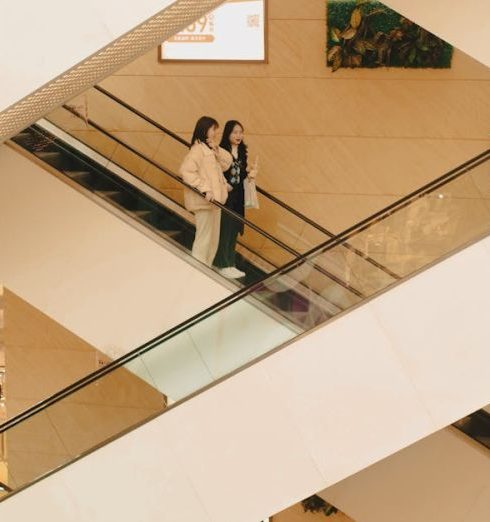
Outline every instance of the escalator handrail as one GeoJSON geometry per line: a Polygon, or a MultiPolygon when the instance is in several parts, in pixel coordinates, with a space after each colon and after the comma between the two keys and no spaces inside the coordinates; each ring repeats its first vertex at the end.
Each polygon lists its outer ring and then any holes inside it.
{"type": "MultiPolygon", "coordinates": [[[[159,163],[154,160],[149,158],[141,152],[135,149],[130,145],[119,139],[101,126],[89,118],[85,118],[75,109],[67,105],[62,105],[63,108],[84,121],[115,142],[124,147],[131,152],[160,170],[182,186],[202,196],[202,194],[195,188],[189,185],[181,178],[159,163]]],[[[262,236],[291,255],[297,258],[301,257],[301,253],[287,245],[247,219],[234,211],[216,201],[209,202],[220,209],[262,236]]],[[[363,293],[322,267],[313,264],[314,268],[319,272],[352,293],[358,297],[363,298],[363,293]]],[[[138,177],[141,181],[164,196],[165,194],[138,177]]],[[[55,125],[52,121],[51,124],[55,125]]]]}
{"type": "MultiPolygon", "coordinates": [[[[191,144],[186,140],[180,136],[154,120],[104,88],[98,85],[94,85],[94,89],[106,96],[129,111],[133,113],[160,130],[183,145],[189,148],[191,144]]],[[[335,234],[301,213],[297,210],[258,186],[257,191],[268,199],[310,226],[331,239],[335,234]]],[[[395,280],[399,280],[400,276],[387,267],[368,256],[358,249],[349,244],[344,244],[343,246],[358,255],[377,268],[383,271],[395,280]]]]}
{"type": "Polygon", "coordinates": [[[121,367],[164,342],[212,315],[250,295],[257,289],[281,275],[288,272],[311,258],[337,246],[357,233],[366,229],[416,200],[428,194],[485,162],[490,160],[490,148],[482,153],[408,195],[382,210],[368,217],[306,253],[271,273],[263,280],[243,288],[208,308],[126,354],[94,372],[75,382],[0,425],[0,433],[4,432],[66,397],[111,372],[121,367]]]}

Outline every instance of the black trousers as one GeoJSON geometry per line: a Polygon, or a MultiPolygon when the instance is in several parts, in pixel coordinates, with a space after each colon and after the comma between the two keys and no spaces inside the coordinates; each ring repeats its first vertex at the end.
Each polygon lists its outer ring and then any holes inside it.
{"type": "Polygon", "coordinates": [[[220,231],[220,235],[218,249],[213,264],[218,268],[234,267],[236,260],[236,245],[239,232],[240,233],[242,225],[239,221],[229,214],[223,211],[222,211],[221,216],[220,231]]]}

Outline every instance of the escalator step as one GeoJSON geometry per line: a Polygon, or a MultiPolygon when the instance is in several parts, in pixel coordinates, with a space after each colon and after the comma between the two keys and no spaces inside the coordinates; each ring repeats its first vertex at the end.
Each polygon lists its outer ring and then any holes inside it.
{"type": "Polygon", "coordinates": [[[62,153],[58,151],[46,151],[34,151],[34,153],[38,158],[61,171],[64,162],[64,158],[62,153]]]}
{"type": "Polygon", "coordinates": [[[117,196],[121,195],[121,192],[116,190],[97,190],[96,189],[95,194],[105,199],[113,199],[117,196]]]}
{"type": "Polygon", "coordinates": [[[151,210],[130,210],[130,213],[137,217],[137,218],[144,219],[153,214],[153,211],[151,210]]]}
{"type": "Polygon", "coordinates": [[[53,159],[57,160],[55,159],[61,158],[61,152],[57,151],[40,151],[36,152],[36,155],[44,160],[49,161],[53,159]]]}
{"type": "Polygon", "coordinates": [[[170,237],[174,238],[180,234],[182,232],[179,230],[161,230],[162,234],[164,234],[170,237]]]}
{"type": "Polygon", "coordinates": [[[12,138],[13,141],[18,144],[25,147],[29,147],[33,144],[34,140],[34,139],[30,132],[25,131],[18,134],[12,138]]]}
{"type": "Polygon", "coordinates": [[[92,173],[88,171],[71,171],[65,170],[64,173],[65,174],[72,179],[76,180],[80,180],[80,179],[84,180],[90,178],[92,173]]]}

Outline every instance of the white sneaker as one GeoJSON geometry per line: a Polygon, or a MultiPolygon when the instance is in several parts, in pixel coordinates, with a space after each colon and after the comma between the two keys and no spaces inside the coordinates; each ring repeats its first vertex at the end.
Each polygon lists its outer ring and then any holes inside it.
{"type": "Polygon", "coordinates": [[[231,269],[236,275],[239,278],[245,277],[246,273],[240,270],[235,267],[231,267],[231,269]]]}
{"type": "Polygon", "coordinates": [[[231,279],[237,279],[243,276],[237,274],[237,272],[232,268],[234,267],[227,267],[220,270],[219,271],[220,275],[221,275],[226,278],[231,279]]]}

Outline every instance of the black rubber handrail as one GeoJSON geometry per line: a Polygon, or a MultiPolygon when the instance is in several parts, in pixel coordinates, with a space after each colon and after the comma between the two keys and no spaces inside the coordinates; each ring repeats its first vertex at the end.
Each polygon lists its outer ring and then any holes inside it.
{"type": "Polygon", "coordinates": [[[151,340],[121,357],[70,385],[0,425],[0,433],[4,432],[82,388],[97,380],[103,376],[121,367],[159,345],[210,316],[247,297],[264,285],[295,268],[311,258],[337,246],[351,237],[378,223],[416,200],[428,194],[482,164],[490,160],[490,148],[482,153],[408,195],[382,210],[353,225],[338,235],[274,271],[264,279],[240,290],[151,340]]]}
{"type": "MultiPolygon", "coordinates": [[[[115,102],[141,118],[174,139],[187,147],[191,145],[188,141],[151,118],[137,109],[133,107],[109,91],[99,85],[95,85],[94,89],[108,97],[115,102]]],[[[306,216],[302,214],[297,210],[271,194],[258,186],[257,191],[271,201],[284,209],[323,234],[330,238],[335,237],[333,233],[306,216]]],[[[347,243],[342,246],[356,254],[377,268],[383,271],[395,280],[399,280],[400,276],[387,267],[376,261],[360,250],[347,243]]]]}
{"type": "MultiPolygon", "coordinates": [[[[86,118],[75,109],[68,105],[63,105],[62,107],[77,117],[83,120],[101,133],[131,152],[160,170],[185,188],[193,191],[201,196],[203,195],[195,188],[185,183],[181,177],[176,175],[164,166],[154,160],[149,158],[144,154],[118,138],[89,118],[86,118]]],[[[290,247],[261,228],[227,207],[213,200],[211,204],[215,206],[258,233],[274,244],[297,258],[301,256],[301,253],[290,247]]],[[[355,295],[360,298],[365,298],[364,294],[324,268],[314,264],[314,268],[319,272],[355,295]]],[[[149,185],[154,190],[167,197],[155,187],[149,185]]],[[[121,168],[125,168],[119,165],[121,168]]]]}

